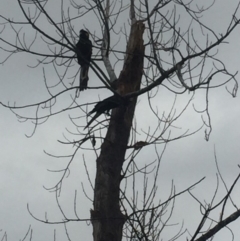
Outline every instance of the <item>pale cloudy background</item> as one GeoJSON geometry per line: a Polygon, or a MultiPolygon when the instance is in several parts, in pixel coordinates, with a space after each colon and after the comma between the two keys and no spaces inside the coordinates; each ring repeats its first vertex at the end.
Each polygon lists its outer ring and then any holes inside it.
{"type": "MultiPolygon", "coordinates": [[[[67,114],[62,114],[50,119],[44,124],[38,127],[37,131],[32,138],[26,138],[25,134],[30,135],[34,127],[29,123],[19,123],[14,115],[7,109],[0,107],[1,118],[0,123],[1,143],[0,176],[0,238],[6,233],[9,241],[22,239],[31,224],[33,231],[33,241],[54,240],[54,229],[56,229],[56,240],[62,241],[67,239],[63,225],[46,225],[35,220],[28,214],[27,207],[28,202],[31,211],[40,219],[45,219],[45,212],[50,221],[61,221],[61,215],[56,205],[54,194],[47,191],[42,187],[53,187],[59,179],[59,174],[48,172],[48,168],[52,170],[65,167],[66,161],[49,157],[42,151],[45,150],[53,154],[68,154],[73,151],[72,147],[63,146],[56,140],[62,140],[67,128],[74,131],[74,127],[69,120],[67,114]]],[[[159,192],[161,197],[168,197],[172,178],[179,192],[206,175],[205,181],[195,188],[194,193],[202,200],[210,201],[217,184],[216,177],[216,168],[214,160],[214,147],[215,145],[219,166],[226,182],[229,187],[239,172],[238,164],[240,164],[240,130],[239,126],[240,110],[240,101],[238,96],[234,99],[228,94],[224,87],[210,92],[210,108],[213,130],[209,142],[204,141],[204,130],[191,137],[178,141],[169,144],[162,160],[159,183],[159,192]]],[[[28,56],[19,55],[0,66],[0,101],[21,104],[33,103],[42,99],[45,94],[41,69],[37,70],[25,67],[35,58],[28,56]]],[[[63,207],[69,218],[74,218],[73,206],[75,190],[78,190],[78,210],[81,218],[89,218],[89,211],[92,205],[81,193],[81,182],[85,180],[84,184],[90,198],[92,194],[81,160],[83,152],[78,154],[79,161],[74,161],[69,178],[64,180],[62,194],[60,198],[63,207]]],[[[200,219],[199,212],[199,207],[189,196],[185,195],[176,200],[176,209],[171,223],[180,223],[184,220],[185,227],[193,232],[200,219]]],[[[226,26],[238,1],[234,0],[230,1],[218,0],[215,6],[210,10],[206,19],[209,25],[219,32],[226,26]]],[[[239,62],[240,44],[240,28],[238,28],[228,40],[230,44],[221,46],[220,56],[232,72],[240,70],[239,62]]],[[[77,222],[68,225],[68,232],[71,240],[92,240],[92,228],[89,223],[77,222]]],[[[20,13],[14,1],[0,0],[0,13],[17,17],[20,13]]],[[[185,128],[194,127],[195,123],[199,124],[200,118],[197,114],[190,111],[179,121],[179,125],[185,128]]],[[[154,122],[142,113],[148,106],[144,104],[143,97],[137,110],[137,117],[141,119],[140,123],[150,125],[154,122]]],[[[86,153],[89,173],[94,177],[95,165],[95,157],[90,153],[86,153]]],[[[231,240],[231,235],[229,231],[223,231],[215,238],[220,241],[231,240]]],[[[233,228],[236,240],[240,240],[240,234],[239,230],[240,220],[229,226],[233,228]]],[[[151,159],[151,151],[147,147],[139,158],[142,162],[151,159]]],[[[238,184],[233,195],[235,201],[239,206],[240,198],[240,188],[238,184]]],[[[85,101],[92,97],[85,92],[81,97],[85,101]]],[[[167,103],[167,91],[160,100],[167,103]]],[[[224,195],[224,188],[220,184],[220,194],[224,195]]],[[[55,78],[50,70],[48,77],[55,78]]],[[[178,240],[186,240],[185,235],[178,240]]],[[[28,114],[27,110],[21,113],[28,114]]],[[[93,24],[90,29],[95,29],[93,24]]],[[[230,212],[235,210],[229,208],[230,212]]]]}

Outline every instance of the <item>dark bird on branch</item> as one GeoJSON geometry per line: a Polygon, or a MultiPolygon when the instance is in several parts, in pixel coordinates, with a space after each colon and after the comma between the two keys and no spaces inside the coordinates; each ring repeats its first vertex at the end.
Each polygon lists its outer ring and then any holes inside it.
{"type": "Polygon", "coordinates": [[[78,43],[77,42],[76,47],[78,63],[81,67],[80,76],[80,91],[87,89],[88,83],[88,72],[91,59],[92,51],[92,43],[90,39],[89,41],[89,33],[86,31],[82,29],[80,32],[80,37],[78,43]]]}
{"type": "Polygon", "coordinates": [[[93,109],[87,114],[90,115],[94,113],[96,113],[95,114],[84,129],[85,129],[90,126],[92,122],[102,114],[105,113],[109,115],[110,110],[115,109],[113,108],[118,108],[122,106],[127,106],[128,102],[129,104],[129,99],[126,99],[118,95],[114,95],[112,96],[107,98],[97,103],[93,109]]]}

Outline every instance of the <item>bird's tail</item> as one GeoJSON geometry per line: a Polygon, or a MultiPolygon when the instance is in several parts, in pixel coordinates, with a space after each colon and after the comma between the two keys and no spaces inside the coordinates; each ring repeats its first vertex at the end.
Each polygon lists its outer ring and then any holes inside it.
{"type": "Polygon", "coordinates": [[[88,74],[89,66],[85,65],[81,67],[80,76],[80,91],[82,91],[86,89],[87,89],[88,85],[88,79],[89,81],[88,74]]]}
{"type": "Polygon", "coordinates": [[[98,117],[102,114],[97,112],[88,123],[84,129],[84,130],[89,127],[94,120],[98,118],[98,117]]]}

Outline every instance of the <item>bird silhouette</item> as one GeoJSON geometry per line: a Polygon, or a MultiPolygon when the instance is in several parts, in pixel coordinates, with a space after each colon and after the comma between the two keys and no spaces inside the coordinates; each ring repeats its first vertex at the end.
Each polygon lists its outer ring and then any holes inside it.
{"type": "Polygon", "coordinates": [[[80,91],[87,89],[88,85],[88,80],[89,80],[88,76],[88,72],[91,59],[92,51],[92,43],[90,39],[89,41],[89,33],[86,31],[82,29],[80,32],[80,37],[78,42],[76,45],[78,63],[81,67],[80,76],[80,91]]]}
{"type": "Polygon", "coordinates": [[[117,95],[113,95],[97,103],[93,109],[87,114],[90,115],[94,113],[96,113],[95,114],[84,129],[88,128],[92,123],[94,120],[98,118],[101,114],[105,113],[109,114],[110,110],[123,106],[125,106],[128,104],[129,100],[124,98],[121,96],[117,95]]]}

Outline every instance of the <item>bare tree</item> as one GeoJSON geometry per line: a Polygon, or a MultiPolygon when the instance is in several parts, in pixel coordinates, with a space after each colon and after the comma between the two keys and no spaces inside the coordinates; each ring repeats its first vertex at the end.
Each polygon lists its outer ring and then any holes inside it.
{"type": "MultiPolygon", "coordinates": [[[[23,16],[19,20],[1,16],[2,29],[0,39],[0,49],[5,52],[1,61],[3,63],[16,54],[28,54],[36,57],[37,61],[33,68],[43,67],[43,78],[49,97],[37,103],[21,106],[0,103],[15,113],[20,120],[31,121],[35,124],[32,136],[39,125],[51,117],[60,113],[73,111],[85,116],[85,121],[78,122],[78,118],[69,117],[71,121],[76,127],[77,132],[71,140],[62,141],[63,144],[73,144],[75,148],[66,167],[62,172],[62,177],[53,189],[58,200],[63,182],[78,151],[84,149],[85,143],[96,155],[96,175],[94,189],[93,207],[90,218],[93,228],[93,241],[122,241],[122,234],[128,240],[159,240],[172,215],[176,198],[184,193],[189,193],[200,205],[202,218],[195,232],[190,234],[188,240],[207,240],[240,216],[239,210],[232,200],[230,195],[239,177],[235,180],[230,188],[226,188],[226,195],[220,202],[215,202],[215,192],[210,204],[203,203],[190,192],[200,181],[177,193],[173,184],[166,201],[157,200],[157,182],[161,160],[167,143],[189,136],[204,128],[207,141],[212,130],[209,108],[209,93],[211,89],[226,86],[229,82],[234,84],[232,90],[227,90],[235,98],[238,86],[235,73],[230,73],[222,61],[218,57],[218,47],[225,42],[231,33],[236,29],[240,22],[237,16],[239,4],[235,7],[235,11],[229,18],[228,26],[220,35],[204,23],[202,17],[213,5],[215,1],[209,2],[207,6],[199,6],[197,1],[168,0],[142,1],[133,0],[127,1],[105,0],[65,1],[61,0],[57,4],[47,0],[17,0],[18,4],[23,16]],[[181,133],[174,131],[178,121],[191,104],[198,89],[204,91],[205,107],[202,111],[195,108],[196,113],[202,113],[202,125],[197,129],[189,132],[188,127],[181,133]],[[90,74],[88,88],[84,91],[92,95],[109,93],[110,97],[101,100],[95,99],[94,103],[84,102],[83,95],[79,90],[79,67],[77,63],[77,56],[88,64],[90,74]],[[134,118],[138,97],[143,97],[144,103],[149,106],[146,111],[154,118],[155,126],[143,129],[138,127],[139,118],[134,118]],[[81,28],[89,33],[93,47],[91,60],[87,62],[82,53],[76,46],[79,39],[78,33],[81,28]],[[155,150],[157,161],[149,160],[142,166],[136,162],[136,157],[144,148],[151,147],[155,150]],[[174,97],[173,105],[168,107],[163,111],[158,110],[158,97],[165,88],[174,97]],[[138,192],[135,188],[136,179],[139,175],[143,182],[143,204],[138,204],[138,192]],[[225,219],[223,215],[229,198],[236,211],[225,219]],[[59,81],[53,85],[46,73],[46,68],[53,68],[59,81]],[[187,97],[186,105],[176,111],[175,106],[179,95],[187,97]],[[220,206],[222,210],[219,220],[212,219],[209,214],[220,206]],[[22,116],[21,109],[35,108],[34,116],[22,116]],[[69,95],[68,102],[64,107],[59,99],[64,95],[69,95]],[[15,36],[14,41],[7,37],[10,30],[15,36]],[[149,174],[154,177],[151,187],[148,182],[149,174]],[[208,220],[212,221],[208,229],[203,231],[208,220]],[[132,194],[126,189],[132,181],[132,194]],[[27,31],[31,31],[31,37],[24,36],[27,31]],[[161,155],[158,148],[163,146],[161,155]],[[90,121],[89,116],[95,113],[90,121]],[[91,104],[96,104],[92,110],[91,104]],[[168,217],[165,210],[169,210],[168,217]],[[57,9],[55,13],[50,10],[57,9]],[[174,137],[172,133],[177,133],[174,137]]],[[[59,223],[88,220],[76,214],[76,219],[67,219],[58,201],[58,206],[65,219],[59,223]]],[[[169,238],[169,240],[176,240],[188,231],[180,226],[180,231],[169,238]]],[[[49,224],[49,220],[39,220],[49,224]]],[[[87,165],[84,160],[87,174],[87,165]]]]}

